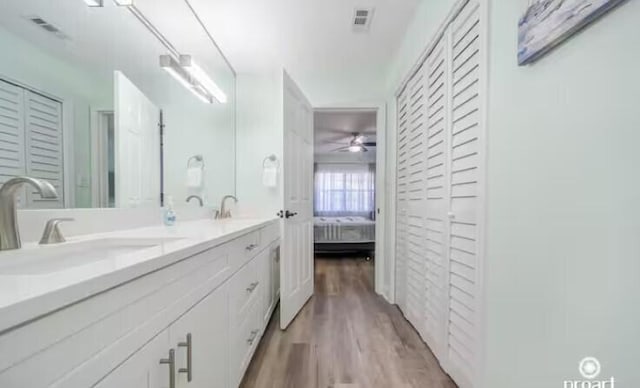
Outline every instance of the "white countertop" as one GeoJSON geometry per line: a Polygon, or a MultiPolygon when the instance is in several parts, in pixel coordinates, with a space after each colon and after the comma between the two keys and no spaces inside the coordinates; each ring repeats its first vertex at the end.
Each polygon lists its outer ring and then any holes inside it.
{"type": "MultiPolygon", "coordinates": [[[[133,279],[229,241],[273,222],[276,219],[231,219],[221,221],[203,220],[180,222],[171,227],[157,226],[82,236],[68,239],[66,244],[113,238],[154,238],[166,238],[167,240],[159,245],[129,253],[111,255],[107,260],[94,261],[78,266],[72,266],[52,272],[29,274],[0,274],[0,333],[8,329],[129,281],[133,279]]],[[[35,255],[51,247],[28,244],[22,248],[20,254],[31,252],[35,255]]],[[[10,256],[13,251],[0,252],[0,261],[10,256]]]]}

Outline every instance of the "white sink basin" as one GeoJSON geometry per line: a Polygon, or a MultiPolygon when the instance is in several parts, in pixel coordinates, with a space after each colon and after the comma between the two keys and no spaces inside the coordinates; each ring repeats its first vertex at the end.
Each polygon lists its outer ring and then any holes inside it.
{"type": "Polygon", "coordinates": [[[102,239],[63,243],[55,245],[43,246],[0,252],[0,275],[37,275],[55,272],[102,261],[114,259],[130,253],[160,246],[166,243],[177,241],[182,238],[106,238],[102,239]]]}

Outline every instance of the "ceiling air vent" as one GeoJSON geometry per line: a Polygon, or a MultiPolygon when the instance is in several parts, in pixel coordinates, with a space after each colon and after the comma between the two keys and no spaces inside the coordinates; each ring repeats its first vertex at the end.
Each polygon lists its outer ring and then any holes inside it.
{"type": "Polygon", "coordinates": [[[61,39],[69,39],[69,36],[67,35],[58,28],[57,27],[38,16],[27,16],[26,18],[39,27],[61,39]]]}
{"type": "Polygon", "coordinates": [[[354,30],[359,32],[364,31],[368,31],[370,26],[373,15],[373,8],[356,8],[354,11],[354,15],[352,25],[354,30]]]}

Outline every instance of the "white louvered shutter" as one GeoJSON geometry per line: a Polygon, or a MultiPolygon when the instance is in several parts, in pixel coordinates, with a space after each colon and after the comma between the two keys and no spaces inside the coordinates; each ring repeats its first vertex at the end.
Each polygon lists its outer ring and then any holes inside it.
{"type": "Polygon", "coordinates": [[[0,80],[0,184],[3,184],[10,179],[16,176],[25,174],[25,148],[24,125],[24,89],[0,80]]]}
{"type": "Polygon", "coordinates": [[[449,306],[448,353],[450,373],[461,386],[472,386],[477,366],[478,348],[479,302],[477,298],[480,294],[478,266],[479,216],[482,206],[479,187],[481,164],[485,157],[480,140],[482,131],[481,98],[480,91],[481,57],[479,5],[478,1],[470,1],[450,26],[452,45],[452,96],[449,162],[450,166],[450,223],[448,276],[449,280],[449,306]]]}
{"type": "Polygon", "coordinates": [[[426,112],[425,97],[426,88],[424,67],[420,67],[408,84],[409,99],[407,153],[408,157],[407,168],[407,239],[406,243],[407,249],[407,318],[421,334],[424,330],[423,303],[425,296],[425,289],[424,284],[426,236],[425,230],[426,222],[426,165],[427,155],[425,125],[426,112]]]}
{"type": "Polygon", "coordinates": [[[449,43],[446,33],[426,60],[428,89],[426,129],[428,150],[426,188],[427,197],[426,246],[425,253],[427,266],[424,277],[425,281],[426,295],[423,305],[425,318],[425,340],[437,356],[444,355],[446,340],[447,305],[446,300],[446,267],[448,214],[447,159],[450,87],[449,76],[450,65],[448,51],[449,43]]]}
{"type": "Polygon", "coordinates": [[[408,138],[409,116],[409,104],[408,91],[406,88],[397,99],[398,117],[397,150],[397,172],[396,195],[396,257],[395,261],[396,269],[395,276],[396,302],[402,311],[406,314],[407,310],[406,300],[407,286],[407,223],[408,173],[408,138]]]}
{"type": "Polygon", "coordinates": [[[63,157],[62,114],[62,107],[61,103],[25,89],[24,97],[25,112],[26,174],[31,177],[46,180],[54,186],[58,194],[58,199],[43,199],[29,188],[27,195],[27,208],[64,208],[63,157]]]}

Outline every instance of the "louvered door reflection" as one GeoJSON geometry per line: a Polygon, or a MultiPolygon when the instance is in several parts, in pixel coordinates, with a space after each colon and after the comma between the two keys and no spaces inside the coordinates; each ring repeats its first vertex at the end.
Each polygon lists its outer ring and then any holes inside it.
{"type": "Polygon", "coordinates": [[[25,174],[25,155],[24,122],[24,102],[23,89],[19,87],[0,80],[0,184],[4,184],[8,180],[16,176],[25,174]]]}
{"type": "Polygon", "coordinates": [[[407,286],[407,212],[408,186],[408,148],[409,104],[408,92],[406,89],[397,99],[398,115],[397,156],[396,208],[396,269],[395,274],[396,296],[396,302],[402,311],[406,314],[407,286]]]}
{"type": "Polygon", "coordinates": [[[14,84],[0,80],[0,185],[15,176],[28,176],[46,180],[54,186],[58,193],[58,198],[54,200],[44,200],[38,195],[32,192],[32,188],[28,186],[19,193],[20,206],[28,208],[62,208],[64,203],[62,116],[62,107],[61,103],[14,84]]]}
{"type": "Polygon", "coordinates": [[[480,172],[481,162],[485,158],[480,139],[482,127],[481,103],[480,75],[482,71],[481,58],[479,3],[471,0],[450,26],[452,43],[452,96],[449,161],[450,166],[449,189],[450,194],[449,257],[448,269],[449,285],[449,308],[448,353],[450,373],[462,386],[471,386],[477,366],[478,353],[478,312],[480,291],[478,281],[478,227],[479,215],[482,208],[479,186],[481,177],[480,172]]]}
{"type": "Polygon", "coordinates": [[[37,194],[29,190],[27,194],[27,208],[62,208],[64,203],[63,191],[62,105],[58,102],[25,89],[24,101],[25,109],[26,172],[27,176],[45,180],[52,184],[58,193],[58,199],[43,199],[37,194]]]}

